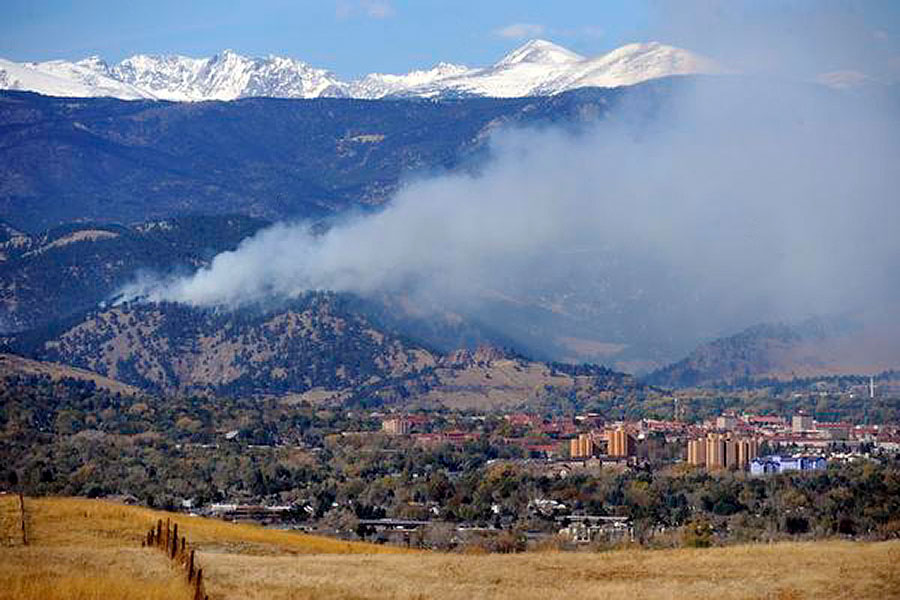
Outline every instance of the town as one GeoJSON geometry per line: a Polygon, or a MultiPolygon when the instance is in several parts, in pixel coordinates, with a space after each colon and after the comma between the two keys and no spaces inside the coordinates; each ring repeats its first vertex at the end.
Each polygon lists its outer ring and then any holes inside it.
{"type": "MultiPolygon", "coordinates": [[[[824,470],[829,466],[885,459],[895,461],[900,454],[900,426],[820,421],[801,411],[789,417],[728,413],[693,423],[671,420],[605,421],[600,415],[590,413],[564,417],[521,412],[502,415],[464,414],[433,414],[423,411],[407,413],[370,413],[365,416],[380,429],[334,432],[325,437],[325,449],[378,454],[403,452],[442,453],[450,449],[483,459],[483,472],[515,478],[583,484],[605,475],[627,481],[654,473],[705,474],[707,483],[722,474],[746,482],[749,478],[824,470]]],[[[360,507],[360,497],[340,501],[337,496],[328,509],[354,513],[349,519],[315,518],[322,511],[310,503],[302,506],[214,503],[198,510],[203,514],[233,521],[256,522],[278,527],[296,523],[299,509],[302,530],[351,539],[370,539],[384,543],[440,548],[479,544],[494,549],[536,547],[551,540],[566,547],[599,547],[664,537],[679,520],[637,524],[627,499],[619,506],[586,502],[567,502],[532,488],[517,508],[493,495],[485,514],[448,511],[449,494],[413,495],[404,505],[360,507]],[[519,532],[516,542],[507,539],[514,528],[519,532]]],[[[425,482],[430,486],[445,473],[423,464],[420,471],[384,473],[386,477],[415,484],[425,482]]],[[[445,470],[447,485],[460,484],[467,476],[463,470],[445,470]]],[[[809,525],[794,523],[784,527],[808,531],[809,525]]],[[[716,534],[711,525],[708,535],[716,534]]]]}
{"type": "Polygon", "coordinates": [[[31,494],[105,498],[156,508],[355,540],[443,550],[474,548],[490,552],[512,552],[531,548],[602,549],[628,544],[656,547],[720,545],[745,542],[827,538],[884,539],[900,534],[895,501],[900,495],[900,442],[896,390],[883,382],[875,394],[871,380],[789,382],[777,391],[662,390],[645,388],[632,396],[604,393],[593,398],[551,398],[553,405],[520,405],[511,410],[359,403],[343,405],[270,397],[245,398],[172,396],[161,402],[118,394],[80,383],[33,376],[8,380],[4,437],[10,459],[0,483],[8,491],[23,487],[31,494]]]}

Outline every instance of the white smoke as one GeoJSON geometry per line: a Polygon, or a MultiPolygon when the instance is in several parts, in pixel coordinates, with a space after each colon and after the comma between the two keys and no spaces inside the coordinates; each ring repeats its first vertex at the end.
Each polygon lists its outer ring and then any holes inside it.
{"type": "Polygon", "coordinates": [[[684,344],[764,320],[798,318],[805,315],[897,305],[900,258],[898,193],[900,182],[896,105],[877,94],[841,94],[813,85],[761,79],[721,78],[675,84],[660,114],[648,122],[630,113],[627,101],[607,119],[576,134],[554,129],[504,131],[491,138],[490,160],[478,174],[452,174],[407,184],[379,214],[347,217],[319,236],[306,223],[278,224],[253,236],[190,277],[141,281],[127,289],[127,295],[202,305],[236,306],[323,289],[359,293],[402,292],[455,308],[473,308],[487,297],[539,303],[554,310],[593,314],[603,332],[617,330],[619,343],[638,331],[649,340],[682,339],[684,344]],[[625,314],[630,325],[617,329],[614,322],[625,314]]]}

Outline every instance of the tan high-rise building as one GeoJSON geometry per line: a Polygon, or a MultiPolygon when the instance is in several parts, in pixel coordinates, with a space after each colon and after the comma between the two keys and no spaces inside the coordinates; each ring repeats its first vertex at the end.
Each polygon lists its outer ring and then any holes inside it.
{"type": "Polygon", "coordinates": [[[594,455],[595,447],[593,436],[589,434],[580,434],[575,438],[570,441],[570,456],[573,458],[587,458],[594,455]]]}
{"type": "Polygon", "coordinates": [[[622,457],[632,456],[635,451],[635,441],[633,437],[626,432],[624,428],[619,428],[609,434],[609,439],[608,452],[609,456],[622,457]]]}
{"type": "Polygon", "coordinates": [[[701,438],[701,439],[688,440],[688,463],[695,466],[706,466],[706,440],[701,438]]]}
{"type": "Polygon", "coordinates": [[[704,439],[690,441],[688,447],[688,463],[695,465],[700,465],[700,453],[705,452],[705,465],[711,469],[723,468],[747,470],[751,461],[758,456],[759,441],[751,438],[742,438],[732,437],[731,434],[709,433],[704,439]]]}
{"type": "Polygon", "coordinates": [[[712,433],[707,435],[706,442],[706,463],[709,468],[726,468],[726,440],[724,434],[712,433]]]}
{"type": "Polygon", "coordinates": [[[731,469],[736,469],[738,466],[738,449],[739,443],[737,439],[731,438],[730,437],[725,440],[725,467],[731,469]]]}
{"type": "Polygon", "coordinates": [[[743,438],[738,441],[737,452],[737,468],[744,470],[748,469],[751,461],[758,456],[759,446],[759,442],[757,439],[747,438],[743,438]]]}

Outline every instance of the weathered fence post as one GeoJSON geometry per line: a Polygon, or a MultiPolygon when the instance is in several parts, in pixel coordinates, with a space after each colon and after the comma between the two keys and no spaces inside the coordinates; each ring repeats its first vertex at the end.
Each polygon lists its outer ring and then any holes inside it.
{"type": "Polygon", "coordinates": [[[179,542],[178,524],[168,519],[166,521],[165,535],[163,536],[162,519],[158,519],[155,526],[151,526],[145,538],[141,540],[142,547],[155,545],[164,551],[170,560],[177,561],[180,568],[186,571],[188,583],[193,591],[192,600],[208,600],[208,596],[205,591],[202,568],[197,564],[196,551],[187,542],[186,536],[182,535],[179,542]]]}
{"type": "Polygon", "coordinates": [[[26,513],[25,509],[24,496],[22,491],[20,489],[19,494],[19,500],[21,523],[21,528],[22,542],[24,546],[28,545],[27,535],[26,528],[26,513]]]}
{"type": "Polygon", "coordinates": [[[202,596],[203,592],[202,585],[202,568],[198,568],[194,585],[195,585],[194,598],[193,600],[203,600],[202,596]]]}

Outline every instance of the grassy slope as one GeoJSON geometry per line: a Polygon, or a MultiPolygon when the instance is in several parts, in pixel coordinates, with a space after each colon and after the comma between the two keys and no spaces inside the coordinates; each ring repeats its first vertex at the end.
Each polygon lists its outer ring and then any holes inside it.
{"type": "Polygon", "coordinates": [[[152,600],[172,600],[191,598],[187,584],[170,567],[161,553],[140,547],[136,536],[130,534],[131,521],[117,518],[118,512],[106,507],[97,513],[86,503],[62,500],[34,502],[26,499],[29,546],[21,546],[17,497],[1,496],[0,504],[0,600],[129,600],[133,598],[152,600]]]}
{"type": "Polygon", "coordinates": [[[140,541],[150,525],[160,518],[172,517],[194,545],[207,553],[238,553],[242,556],[276,555],[282,557],[308,553],[358,553],[397,552],[401,550],[365,544],[342,542],[320,537],[273,531],[249,525],[234,525],[215,520],[194,518],[141,508],[83,499],[51,498],[27,499],[29,547],[21,546],[16,496],[0,496],[0,600],[13,599],[124,599],[140,598],[165,600],[191,597],[187,586],[158,551],[140,548],[140,541]]]}
{"type": "MultiPolygon", "coordinates": [[[[180,527],[201,550],[199,560],[206,575],[207,589],[212,599],[393,598],[601,598],[613,594],[641,598],[900,598],[900,542],[880,543],[826,542],[744,546],[717,549],[655,551],[633,550],[604,553],[536,553],[520,555],[450,555],[434,553],[406,553],[399,549],[339,541],[179,515],[180,527]]],[[[183,585],[157,552],[139,548],[139,539],[151,521],[171,515],[146,509],[80,499],[29,499],[31,547],[16,547],[18,530],[13,510],[15,497],[0,498],[0,598],[183,598],[183,585]]]]}
{"type": "Polygon", "coordinates": [[[139,393],[138,389],[134,387],[87,370],[57,363],[33,360],[10,354],[0,353],[0,379],[13,375],[46,375],[55,381],[64,378],[86,381],[92,381],[98,388],[105,389],[113,393],[132,395],[139,393]]]}

